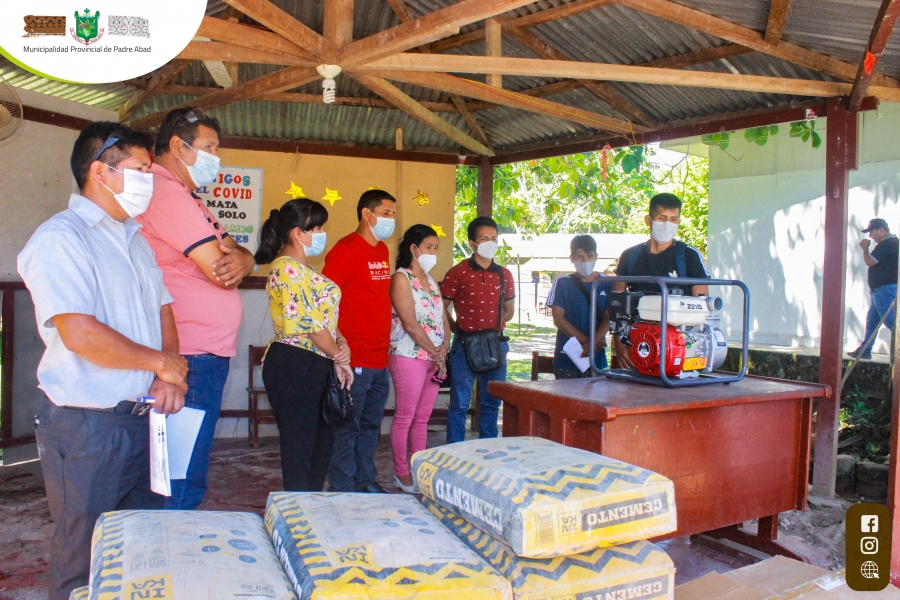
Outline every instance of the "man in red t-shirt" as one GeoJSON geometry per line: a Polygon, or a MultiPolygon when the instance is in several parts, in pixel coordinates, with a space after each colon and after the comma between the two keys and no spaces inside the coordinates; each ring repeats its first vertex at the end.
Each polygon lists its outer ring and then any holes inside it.
{"type": "Polygon", "coordinates": [[[377,475],[374,456],[390,385],[388,368],[392,310],[390,296],[391,273],[388,248],[383,241],[393,236],[395,224],[395,198],[385,191],[375,189],[363,193],[357,205],[358,229],[338,242],[326,256],[323,274],[335,283],[342,292],[339,320],[339,327],[349,346],[355,376],[351,391],[355,408],[354,420],[334,429],[335,438],[328,478],[330,491],[345,492],[386,493],[375,480],[377,475]]]}
{"type": "Polygon", "coordinates": [[[455,334],[449,355],[451,380],[447,430],[447,444],[465,440],[465,423],[475,381],[479,380],[480,404],[478,419],[480,439],[498,437],[498,417],[500,400],[486,392],[489,381],[505,381],[507,369],[506,355],[509,349],[507,341],[502,342],[503,359],[501,365],[490,371],[476,374],[471,369],[460,341],[460,334],[492,329],[502,333],[504,326],[514,315],[515,284],[511,272],[492,260],[498,251],[498,229],[495,221],[488,217],[477,217],[468,226],[468,242],[473,252],[469,259],[464,260],[450,269],[441,283],[441,290],[446,311],[452,303],[456,316],[456,322],[449,318],[455,334]]]}

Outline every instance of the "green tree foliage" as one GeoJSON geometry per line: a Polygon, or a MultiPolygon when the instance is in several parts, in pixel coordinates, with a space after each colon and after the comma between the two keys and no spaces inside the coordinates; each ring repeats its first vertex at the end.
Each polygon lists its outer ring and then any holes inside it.
{"type": "MultiPolygon", "coordinates": [[[[651,164],[652,150],[642,145],[609,151],[607,155],[607,179],[602,178],[602,153],[586,153],[497,166],[494,175],[494,217],[502,231],[533,235],[549,233],[648,233],[644,220],[650,198],[656,193],[668,191],[679,195],[685,203],[679,237],[706,253],[708,191],[708,160],[690,156],[671,169],[658,169],[651,164]]],[[[476,215],[477,168],[460,166],[457,170],[456,226],[455,253],[458,260],[469,254],[466,226],[476,215]]]]}

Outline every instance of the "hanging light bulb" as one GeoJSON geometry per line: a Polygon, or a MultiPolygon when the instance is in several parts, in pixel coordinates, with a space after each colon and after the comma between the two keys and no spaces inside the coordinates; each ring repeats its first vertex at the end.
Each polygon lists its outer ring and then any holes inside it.
{"type": "Polygon", "coordinates": [[[331,104],[335,102],[336,96],[336,84],[334,78],[341,72],[342,68],[337,65],[329,65],[323,64],[316,68],[318,72],[323,78],[322,86],[323,88],[323,102],[326,104],[331,104]]]}

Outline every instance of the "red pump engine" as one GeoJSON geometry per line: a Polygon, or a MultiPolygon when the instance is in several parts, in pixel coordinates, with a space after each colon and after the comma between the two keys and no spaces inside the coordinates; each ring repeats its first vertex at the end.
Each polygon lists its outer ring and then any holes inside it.
{"type": "MultiPolygon", "coordinates": [[[[631,360],[638,372],[645,375],[658,376],[659,372],[661,329],[659,323],[643,321],[637,321],[631,326],[630,335],[631,344],[629,353],[631,360]]],[[[665,372],[668,377],[676,377],[682,373],[686,349],[684,335],[675,327],[668,327],[667,332],[666,361],[665,372]]]]}

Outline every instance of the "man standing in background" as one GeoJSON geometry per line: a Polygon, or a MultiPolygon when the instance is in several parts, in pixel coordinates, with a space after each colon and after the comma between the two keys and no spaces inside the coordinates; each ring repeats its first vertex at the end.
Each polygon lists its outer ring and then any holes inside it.
{"type": "Polygon", "coordinates": [[[897,295],[898,267],[898,251],[900,251],[900,241],[896,235],[890,233],[888,224],[884,219],[876,218],[869,221],[868,226],[860,232],[868,234],[869,238],[876,243],[876,247],[870,252],[870,239],[863,239],[859,244],[863,254],[863,259],[868,268],[867,278],[870,291],[870,305],[866,319],[866,329],[862,344],[855,350],[847,354],[851,357],[861,359],[870,359],[874,339],[870,344],[865,343],[874,333],[882,316],[890,309],[890,313],[885,317],[884,325],[893,331],[894,321],[894,310],[891,306],[897,295]]]}
{"type": "Polygon", "coordinates": [[[351,390],[355,410],[353,420],[334,428],[335,439],[328,476],[329,491],[341,492],[386,493],[376,481],[377,473],[374,456],[390,386],[388,367],[392,314],[390,295],[391,270],[389,263],[389,251],[384,241],[393,235],[395,227],[395,198],[387,192],[376,189],[363,192],[357,205],[358,229],[342,239],[327,253],[323,274],[337,285],[342,292],[339,325],[351,352],[351,365],[354,369],[354,379],[351,390]]]}
{"type": "Polygon", "coordinates": [[[237,286],[254,268],[254,257],[232,239],[192,190],[214,183],[219,171],[218,140],[219,122],[196,107],[170,111],[160,127],[155,146],[156,163],[149,169],[154,178],[154,193],[149,209],[138,220],[162,270],[166,286],[174,298],[172,305],[180,343],[180,354],[188,360],[188,392],[185,397],[185,406],[205,411],[185,479],[172,481],[172,496],[166,499],[165,509],[194,510],[205,496],[211,448],[229,369],[230,357],[235,356],[237,337],[242,315],[242,304],[237,286]]]}

